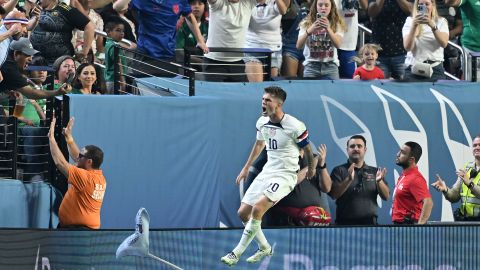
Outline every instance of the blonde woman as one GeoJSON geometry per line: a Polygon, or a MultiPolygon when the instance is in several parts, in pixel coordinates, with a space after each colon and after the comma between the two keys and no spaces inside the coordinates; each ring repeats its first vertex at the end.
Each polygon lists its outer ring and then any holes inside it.
{"type": "Polygon", "coordinates": [[[448,44],[449,32],[447,19],[438,16],[436,5],[434,0],[415,0],[411,17],[407,18],[402,30],[404,47],[408,51],[405,63],[407,67],[405,77],[406,80],[413,81],[435,81],[441,79],[445,79],[443,64],[444,58],[444,49],[448,44]],[[432,68],[431,75],[427,69],[432,68]]]}
{"type": "Polygon", "coordinates": [[[338,69],[339,63],[337,49],[342,42],[343,35],[346,30],[345,24],[342,18],[340,17],[334,0],[314,0],[310,8],[309,14],[300,24],[299,36],[297,42],[297,48],[302,48],[305,44],[304,51],[305,60],[304,63],[304,78],[331,79],[339,79],[339,73],[338,69]]]}

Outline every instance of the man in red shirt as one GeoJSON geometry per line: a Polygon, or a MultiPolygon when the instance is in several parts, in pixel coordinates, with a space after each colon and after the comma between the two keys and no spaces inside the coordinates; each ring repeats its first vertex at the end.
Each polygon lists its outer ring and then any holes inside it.
{"type": "Polygon", "coordinates": [[[429,193],[427,182],[419,171],[417,165],[422,153],[421,146],[415,142],[406,142],[397,154],[396,160],[396,164],[402,167],[403,171],[397,182],[393,197],[392,218],[393,224],[425,224],[429,218],[433,207],[433,203],[430,192],[429,193]]]}

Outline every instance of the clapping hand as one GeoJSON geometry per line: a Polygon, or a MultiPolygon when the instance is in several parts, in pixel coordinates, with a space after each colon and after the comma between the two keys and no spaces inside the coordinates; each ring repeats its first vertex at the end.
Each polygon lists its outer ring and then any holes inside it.
{"type": "Polygon", "coordinates": [[[376,174],[376,179],[377,183],[383,180],[384,179],[387,172],[387,169],[385,168],[381,168],[379,167],[376,174]]]}

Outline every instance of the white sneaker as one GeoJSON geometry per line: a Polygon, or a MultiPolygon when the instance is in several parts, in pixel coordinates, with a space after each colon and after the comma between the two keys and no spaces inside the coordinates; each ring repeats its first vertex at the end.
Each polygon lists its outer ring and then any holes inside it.
{"type": "Polygon", "coordinates": [[[258,249],[253,255],[245,260],[249,263],[256,263],[262,260],[264,257],[273,255],[273,248],[271,247],[265,250],[258,249]]]}
{"type": "Polygon", "coordinates": [[[235,253],[234,252],[230,252],[221,258],[221,261],[229,266],[232,266],[238,263],[239,259],[235,253]]]}

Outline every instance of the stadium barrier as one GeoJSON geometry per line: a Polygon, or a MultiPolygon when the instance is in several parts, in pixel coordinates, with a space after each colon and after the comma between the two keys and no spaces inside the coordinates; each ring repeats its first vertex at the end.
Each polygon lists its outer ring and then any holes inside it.
{"type": "MultiPolygon", "coordinates": [[[[265,259],[257,264],[249,264],[244,260],[257,249],[257,245],[252,243],[241,258],[235,269],[290,270],[444,270],[477,269],[480,264],[480,257],[476,256],[480,234],[477,223],[465,225],[421,226],[337,227],[264,229],[264,234],[274,247],[274,255],[265,259]]],[[[124,257],[120,259],[115,259],[115,252],[122,241],[134,231],[132,230],[99,231],[45,230],[0,230],[0,269],[18,270],[29,269],[53,270],[58,269],[70,270],[131,269],[171,269],[156,261],[145,257],[124,257]]],[[[150,230],[150,252],[184,269],[193,270],[233,269],[220,263],[220,258],[232,249],[242,233],[241,229],[218,230],[150,230]]]]}

